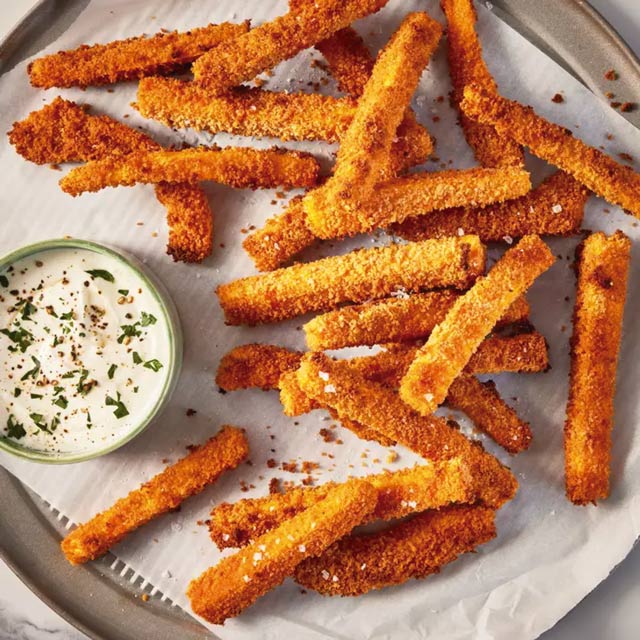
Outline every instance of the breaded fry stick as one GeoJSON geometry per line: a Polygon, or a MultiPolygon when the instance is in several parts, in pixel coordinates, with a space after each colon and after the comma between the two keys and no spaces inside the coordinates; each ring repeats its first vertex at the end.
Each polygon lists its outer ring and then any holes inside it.
{"type": "Polygon", "coordinates": [[[427,215],[408,218],[401,223],[392,226],[389,231],[411,241],[455,235],[461,230],[465,233],[477,234],[483,242],[507,241],[531,234],[568,236],[577,234],[582,223],[585,205],[590,192],[567,173],[558,171],[542,182],[539,186],[523,196],[510,200],[481,207],[459,207],[434,211],[427,215]]]}
{"type": "MultiPolygon", "coordinates": [[[[453,100],[458,107],[462,100],[464,87],[470,83],[475,82],[490,94],[497,94],[497,86],[482,57],[482,48],[475,30],[477,16],[472,0],[441,0],[441,6],[447,19],[447,48],[450,72],[453,88],[452,94],[453,100]]],[[[460,121],[467,141],[481,165],[486,167],[517,166],[524,166],[524,155],[520,146],[512,140],[498,134],[492,126],[478,123],[461,113],[460,121]]]]}
{"type": "MultiPolygon", "coordinates": [[[[437,324],[441,323],[456,300],[460,297],[460,293],[449,290],[442,290],[403,297],[383,299],[359,305],[348,306],[316,316],[303,326],[308,347],[313,351],[336,349],[351,346],[373,345],[413,340],[427,337],[437,324]]],[[[525,321],[529,313],[529,306],[525,298],[521,297],[515,301],[498,322],[497,327],[525,321]]]]}
{"type": "Polygon", "coordinates": [[[477,428],[487,434],[498,444],[510,453],[516,454],[527,449],[531,443],[532,435],[529,424],[520,419],[513,409],[506,404],[497,391],[492,380],[482,384],[474,375],[461,374],[454,380],[449,389],[446,401],[450,407],[461,410],[470,418],[477,428]]]}
{"type": "Polygon", "coordinates": [[[480,444],[472,442],[442,419],[433,415],[422,417],[401,401],[393,390],[365,379],[344,362],[332,360],[323,354],[317,352],[304,355],[298,374],[298,381],[304,392],[319,403],[335,409],[340,417],[345,417],[367,425],[430,460],[443,460],[459,457],[469,465],[476,484],[479,498],[486,504],[496,508],[512,498],[517,488],[517,481],[510,471],[495,458],[484,451],[480,444]]]}
{"type": "MultiPolygon", "coordinates": [[[[41,109],[33,112],[26,119],[15,123],[9,134],[9,139],[20,155],[37,164],[47,164],[96,160],[111,155],[125,155],[135,151],[158,151],[162,147],[146,135],[107,116],[96,116],[88,114],[81,106],[58,97],[41,109]]],[[[179,183],[174,185],[162,184],[156,185],[156,196],[166,209],[169,232],[167,251],[174,259],[189,262],[200,262],[212,252],[213,216],[205,193],[195,184],[179,183]]]]}
{"type": "Polygon", "coordinates": [[[33,86],[43,88],[100,85],[140,78],[147,75],[169,73],[180,70],[210,49],[249,30],[249,21],[238,24],[225,23],[194,29],[184,33],[174,32],[160,32],[151,37],[143,36],[90,46],[83,45],[74,50],[63,51],[39,58],[30,63],[27,69],[33,86]]]}
{"type": "Polygon", "coordinates": [[[227,89],[252,79],[259,74],[324,39],[358,19],[377,11],[385,5],[387,0],[318,0],[312,5],[303,7],[295,13],[291,12],[265,23],[230,41],[217,46],[215,52],[206,53],[193,64],[192,69],[196,81],[212,90],[218,95],[225,93],[227,89]]]}
{"type": "Polygon", "coordinates": [[[621,231],[608,237],[600,232],[590,235],[577,249],[577,293],[574,311],[574,326],[571,344],[570,386],[564,437],[566,488],[567,497],[576,504],[594,503],[608,497],[617,361],[619,352],[630,259],[631,241],[621,231]]]}
{"type": "Polygon", "coordinates": [[[495,510],[477,504],[477,506],[454,506],[422,513],[409,520],[382,531],[366,534],[352,534],[341,539],[319,556],[306,560],[297,567],[294,573],[295,580],[303,587],[313,589],[324,595],[357,596],[372,590],[403,583],[412,578],[423,578],[438,571],[445,565],[453,561],[461,554],[473,551],[476,547],[496,537],[495,510]]]}
{"type": "Polygon", "coordinates": [[[510,137],[527,147],[535,155],[565,171],[598,195],[640,217],[640,174],[614,160],[609,156],[573,137],[570,131],[539,116],[531,108],[495,95],[490,95],[475,84],[465,87],[461,108],[467,115],[483,123],[493,125],[499,134],[510,137]]]}
{"type": "Polygon", "coordinates": [[[137,183],[169,183],[196,182],[202,180],[211,180],[237,188],[266,188],[278,186],[311,186],[317,181],[319,166],[314,157],[306,153],[279,149],[263,150],[244,147],[233,147],[221,148],[213,147],[145,152],[135,152],[120,158],[107,157],[74,169],[60,180],[60,186],[66,193],[75,196],[85,192],[94,192],[110,186],[131,186],[137,183]]]}
{"type": "Polygon", "coordinates": [[[187,592],[193,611],[211,623],[223,624],[226,619],[237,615],[292,574],[296,566],[306,558],[319,555],[334,542],[350,532],[353,528],[362,522],[375,507],[377,502],[377,491],[369,484],[359,481],[351,481],[333,488],[322,501],[283,523],[234,555],[225,558],[190,583],[187,592]]]}
{"type": "Polygon", "coordinates": [[[507,337],[497,336],[491,336],[485,339],[470,359],[464,370],[469,373],[486,374],[492,374],[504,372],[523,372],[531,373],[548,371],[549,367],[548,350],[544,336],[534,331],[507,337]]]}
{"type": "Polygon", "coordinates": [[[485,254],[483,246],[474,235],[403,245],[395,245],[357,251],[341,256],[330,257],[309,263],[301,264],[256,276],[243,278],[218,287],[217,292],[227,323],[233,325],[266,323],[287,319],[312,311],[331,309],[343,302],[361,302],[387,296],[399,288],[413,290],[450,286],[461,289],[467,287],[484,269],[485,254]]]}
{"type": "Polygon", "coordinates": [[[546,244],[537,236],[526,236],[513,248],[507,251],[497,264],[453,305],[443,322],[436,327],[425,344],[419,351],[401,382],[400,395],[403,400],[423,415],[430,415],[446,397],[449,386],[464,368],[475,351],[507,308],[528,289],[536,278],[553,264],[554,258],[546,244]]]}
{"type": "Polygon", "coordinates": [[[75,529],[61,542],[61,547],[70,564],[79,564],[98,558],[130,533],[159,515],[175,510],[183,500],[200,492],[219,477],[224,471],[235,468],[248,455],[248,444],[243,430],[225,425],[216,436],[208,440],[205,444],[193,449],[188,455],[170,466],[137,489],[118,501],[110,508],[75,529]]]}
{"type": "MultiPolygon", "coordinates": [[[[454,503],[472,502],[475,498],[473,481],[466,464],[459,459],[453,459],[387,473],[365,476],[361,480],[373,486],[378,492],[377,505],[365,521],[390,520],[428,509],[438,509],[454,503]]],[[[337,484],[330,482],[316,487],[296,487],[283,493],[273,494],[260,498],[244,499],[234,503],[221,503],[211,511],[211,518],[208,524],[211,538],[220,549],[242,546],[322,500],[337,484]]]]}
{"type": "Polygon", "coordinates": [[[326,218],[357,218],[359,206],[369,198],[376,183],[380,181],[382,167],[387,165],[392,143],[427,61],[436,47],[442,32],[442,27],[425,13],[409,13],[377,58],[370,77],[359,100],[352,122],[341,141],[332,177],[322,186],[306,195],[303,202],[311,230],[321,237],[327,237],[326,231],[333,226],[326,218]]]}

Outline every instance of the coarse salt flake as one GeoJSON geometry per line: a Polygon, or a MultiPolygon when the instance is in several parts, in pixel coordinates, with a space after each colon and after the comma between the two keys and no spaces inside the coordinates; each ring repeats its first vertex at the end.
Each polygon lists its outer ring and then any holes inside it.
{"type": "Polygon", "coordinates": [[[552,208],[552,212],[556,214],[560,213],[563,209],[561,205],[559,204],[554,204],[552,208]]]}
{"type": "Polygon", "coordinates": [[[250,576],[245,574],[243,577],[244,582],[247,583],[251,581],[251,580],[250,576]]]}
{"type": "Polygon", "coordinates": [[[330,576],[329,572],[325,570],[322,570],[321,575],[324,580],[328,580],[330,576]]]}
{"type": "Polygon", "coordinates": [[[298,549],[300,553],[305,553],[306,549],[306,546],[303,544],[302,544],[298,546],[298,549]]]}
{"type": "Polygon", "coordinates": [[[336,393],[336,389],[334,385],[333,384],[329,384],[324,387],[324,392],[327,393],[336,393]]]}
{"type": "Polygon", "coordinates": [[[320,371],[318,375],[322,380],[327,381],[329,380],[329,373],[322,371],[320,371]]]}

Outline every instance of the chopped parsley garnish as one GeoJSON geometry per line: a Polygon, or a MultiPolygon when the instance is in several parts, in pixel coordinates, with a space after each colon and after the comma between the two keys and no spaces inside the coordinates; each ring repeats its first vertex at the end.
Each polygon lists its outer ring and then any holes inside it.
{"type": "Polygon", "coordinates": [[[63,409],[66,409],[68,405],[68,401],[64,396],[60,395],[54,402],[53,404],[63,409]]]}
{"type": "Polygon", "coordinates": [[[32,420],[37,427],[43,431],[48,433],[52,433],[49,428],[43,415],[38,413],[31,413],[29,415],[32,420]]]}
{"type": "Polygon", "coordinates": [[[131,325],[123,325],[120,327],[123,333],[118,337],[117,342],[120,344],[122,344],[126,337],[137,337],[141,335],[141,331],[138,327],[139,322],[131,325]]]}
{"type": "Polygon", "coordinates": [[[105,403],[108,406],[112,406],[116,407],[114,411],[114,415],[119,419],[129,415],[129,411],[121,400],[120,392],[117,392],[116,400],[108,395],[106,396],[105,403]]]}
{"type": "Polygon", "coordinates": [[[33,399],[40,399],[44,397],[42,394],[32,393],[30,393],[30,398],[33,399]]]}
{"type": "Polygon", "coordinates": [[[116,371],[118,365],[114,364],[112,364],[109,368],[107,373],[108,377],[110,380],[113,379],[115,371],[116,371]]]}
{"type": "Polygon", "coordinates": [[[54,336],[54,340],[52,346],[55,347],[62,343],[63,341],[62,337],[54,336]]]}
{"type": "Polygon", "coordinates": [[[8,418],[6,428],[8,437],[13,438],[17,440],[20,439],[26,435],[26,432],[22,424],[16,421],[14,416],[11,413],[8,418]]]}
{"type": "Polygon", "coordinates": [[[132,357],[134,364],[141,364],[143,361],[142,357],[141,357],[137,351],[133,351],[132,356],[132,357]]]}
{"type": "Polygon", "coordinates": [[[89,371],[83,368],[80,372],[80,377],[77,385],[76,386],[77,391],[82,395],[85,395],[91,391],[91,389],[98,383],[94,380],[87,381],[89,371]]]}
{"type": "Polygon", "coordinates": [[[157,322],[157,318],[151,314],[150,314],[143,311],[141,313],[141,319],[140,323],[143,327],[155,324],[157,322]]]}
{"type": "Polygon", "coordinates": [[[40,372],[41,363],[38,359],[31,355],[31,359],[34,364],[34,367],[28,371],[21,377],[21,381],[24,381],[30,378],[36,379],[40,372]]]}
{"type": "MultiPolygon", "coordinates": [[[[7,336],[13,343],[17,345],[17,346],[23,354],[34,341],[34,336],[27,330],[21,327],[20,327],[13,331],[5,328],[0,330],[0,333],[7,336]]],[[[8,348],[15,351],[16,347],[12,348],[8,348]]]]}
{"type": "Polygon", "coordinates": [[[91,415],[89,411],[87,411],[87,416],[86,427],[87,429],[91,429],[93,425],[91,415]]]}
{"type": "Polygon", "coordinates": [[[16,398],[20,396],[22,392],[22,389],[18,387],[17,386],[14,390],[14,397],[16,398]]]}
{"type": "Polygon", "coordinates": [[[64,392],[64,387],[60,386],[54,386],[54,396],[60,394],[63,390],[64,392]]]}
{"type": "Polygon", "coordinates": [[[22,320],[28,320],[33,321],[30,316],[37,312],[37,308],[28,300],[23,302],[22,308],[22,312],[21,316],[22,320]]]}
{"type": "Polygon", "coordinates": [[[86,270],[85,272],[92,276],[94,278],[100,278],[112,283],[115,281],[114,276],[109,272],[105,270],[99,269],[92,270],[86,270]]]}
{"type": "Polygon", "coordinates": [[[159,371],[163,366],[161,362],[156,359],[152,359],[144,363],[144,367],[152,370],[155,372],[159,371]]]}
{"type": "Polygon", "coordinates": [[[129,289],[120,289],[119,288],[118,293],[124,296],[128,296],[129,294],[129,289]]]}
{"type": "Polygon", "coordinates": [[[73,370],[66,373],[61,376],[62,379],[69,379],[75,376],[78,372],[78,370],[73,370]]]}
{"type": "Polygon", "coordinates": [[[73,311],[70,311],[60,315],[60,319],[67,320],[73,320],[73,315],[74,317],[73,311]]]}
{"type": "Polygon", "coordinates": [[[4,275],[0,275],[0,285],[4,287],[8,287],[9,286],[9,282],[8,278],[4,275]]]}

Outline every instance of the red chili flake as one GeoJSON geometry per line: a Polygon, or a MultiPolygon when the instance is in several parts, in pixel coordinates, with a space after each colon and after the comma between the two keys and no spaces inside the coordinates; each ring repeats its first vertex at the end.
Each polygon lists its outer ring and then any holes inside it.
{"type": "Polygon", "coordinates": [[[617,80],[619,77],[618,73],[613,69],[610,69],[605,72],[604,77],[606,80],[613,81],[617,80]]]}
{"type": "Polygon", "coordinates": [[[551,99],[553,103],[562,103],[564,102],[564,98],[560,93],[556,93],[551,99]]]}
{"type": "Polygon", "coordinates": [[[632,102],[624,102],[620,107],[620,111],[623,112],[629,112],[633,111],[637,108],[637,104],[632,102]]]}

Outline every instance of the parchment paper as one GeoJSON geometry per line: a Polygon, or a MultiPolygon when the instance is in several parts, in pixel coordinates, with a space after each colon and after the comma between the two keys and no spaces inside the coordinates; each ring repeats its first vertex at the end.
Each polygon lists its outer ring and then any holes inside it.
{"type": "MultiPolygon", "coordinates": [[[[112,189],[72,199],[56,186],[61,173],[27,163],[5,142],[0,146],[0,201],[3,219],[0,249],[4,252],[30,242],[66,235],[110,243],[138,255],[161,277],[178,305],[185,331],[185,366],[172,401],[157,421],[132,443],[104,458],[71,466],[51,467],[0,456],[3,465],[74,522],[82,522],[162,469],[162,458],[178,459],[187,444],[202,441],[227,422],[248,428],[253,466],[244,465],[175,512],[145,527],[116,548],[116,555],[189,612],[185,591],[188,582],[221,557],[201,525],[215,503],[266,493],[270,477],[299,481],[301,476],[267,468],[266,461],[311,460],[321,463],[320,481],[414,464],[415,456],[399,448],[399,462],[386,465],[387,451],[337,428],[344,445],[325,443],[317,432],[331,424],[321,411],[294,421],[283,417],[276,393],[249,391],[220,395],[212,382],[219,359],[232,346],[252,341],[265,341],[303,348],[302,319],[259,329],[225,327],[213,289],[220,283],[255,271],[241,248],[242,228],[257,225],[283,206],[270,204],[274,191],[239,191],[208,184],[216,217],[215,254],[201,266],[174,264],[164,253],[166,238],[164,212],[148,186],[112,189]],[[256,486],[247,493],[240,491],[240,480],[256,486]],[[186,408],[197,409],[197,416],[185,417],[186,408]]],[[[636,434],[638,419],[639,308],[637,247],[631,274],[619,375],[611,498],[597,507],[575,508],[564,499],[562,441],[574,283],[571,267],[576,239],[550,241],[558,262],[530,291],[533,322],[549,341],[552,370],[547,374],[498,376],[499,390],[532,425],[535,439],[530,450],[513,459],[487,441],[486,446],[511,465],[521,484],[517,498],[498,514],[498,538],[447,567],[438,575],[354,599],[303,595],[292,581],[273,591],[239,618],[213,630],[225,640],[280,637],[313,638],[533,638],[552,625],[590,591],[626,556],[640,532],[640,443],[636,434]]],[[[534,105],[540,113],[569,127],[589,143],[617,153],[640,154],[640,133],[567,73],[480,5],[479,29],[488,63],[505,95],[534,105]],[[550,101],[557,91],[566,97],[563,105],[550,101]]],[[[285,11],[285,2],[94,0],[49,51],[166,29],[184,29],[212,22],[252,18],[255,24],[285,11]]],[[[30,88],[23,63],[0,80],[0,131],[58,95],[94,105],[95,109],[149,131],[161,141],[208,141],[210,137],[172,131],[141,119],[129,106],[135,95],[135,83],[117,85],[113,94],[104,89],[40,91],[30,88]]],[[[437,156],[457,167],[473,166],[473,158],[455,124],[456,116],[446,101],[434,101],[449,92],[444,51],[442,45],[423,77],[414,102],[420,118],[438,138],[437,156]]],[[[374,49],[381,45],[408,10],[423,9],[444,20],[435,0],[391,2],[383,12],[356,25],[374,49]]],[[[311,50],[280,66],[267,86],[308,91],[307,82],[323,77],[309,62],[319,55],[311,50]]],[[[585,227],[610,232],[619,227],[638,240],[635,220],[594,197],[589,202],[585,227]]],[[[219,143],[269,145],[273,142],[216,136],[219,143]]],[[[536,182],[550,169],[533,159],[529,162],[536,182]]],[[[357,240],[332,249],[326,244],[314,255],[347,251],[357,240]]],[[[289,146],[329,152],[327,145],[293,144],[289,146]]],[[[388,241],[383,237],[359,241],[370,246],[388,241]]]]}

